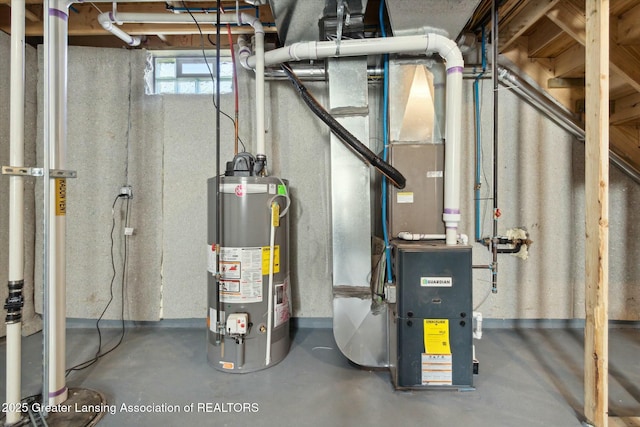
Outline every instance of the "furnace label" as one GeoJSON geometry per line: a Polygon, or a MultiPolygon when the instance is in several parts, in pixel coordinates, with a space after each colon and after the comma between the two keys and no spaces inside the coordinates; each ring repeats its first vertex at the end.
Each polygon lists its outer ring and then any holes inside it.
{"type": "Polygon", "coordinates": [[[449,334],[449,319],[424,319],[424,339],[425,353],[432,354],[451,354],[449,334]]]}
{"type": "Polygon", "coordinates": [[[426,385],[441,386],[452,385],[452,354],[441,355],[437,355],[422,353],[422,377],[421,375],[422,385],[426,385]]]}
{"type": "Polygon", "coordinates": [[[452,287],[453,283],[452,282],[452,277],[420,277],[420,285],[423,287],[452,287]]]}

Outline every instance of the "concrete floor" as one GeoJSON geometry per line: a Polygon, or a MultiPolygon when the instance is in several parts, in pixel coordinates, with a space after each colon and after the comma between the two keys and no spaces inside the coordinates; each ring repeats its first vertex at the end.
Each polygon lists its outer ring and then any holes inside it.
{"type": "MultiPolygon", "coordinates": [[[[480,374],[475,377],[476,392],[435,391],[398,392],[393,390],[387,370],[370,371],[353,366],[339,353],[330,329],[297,329],[289,355],[277,366],[255,373],[236,375],[218,372],[207,364],[204,330],[192,328],[139,327],[128,330],[122,346],[87,370],[70,374],[67,386],[98,390],[106,396],[109,404],[116,405],[115,414],[107,414],[98,426],[174,426],[197,425],[233,426],[328,426],[427,425],[431,427],[473,426],[510,427],[544,426],[565,427],[581,426],[583,401],[582,329],[487,329],[482,340],[476,343],[476,352],[480,362],[480,374]],[[127,413],[120,410],[123,405],[180,405],[180,413],[127,413]],[[194,403],[194,412],[185,413],[183,407],[194,403]]],[[[610,333],[610,415],[628,416],[640,414],[640,329],[612,329],[610,333]]],[[[40,393],[41,335],[37,334],[23,339],[23,396],[40,393]]],[[[69,367],[90,357],[97,342],[95,329],[69,329],[67,349],[69,367]]],[[[3,368],[0,397],[5,401],[5,372],[3,368]]],[[[0,345],[0,359],[5,365],[5,342],[0,345]]],[[[107,337],[117,337],[118,331],[110,328],[106,333],[107,337]]]]}

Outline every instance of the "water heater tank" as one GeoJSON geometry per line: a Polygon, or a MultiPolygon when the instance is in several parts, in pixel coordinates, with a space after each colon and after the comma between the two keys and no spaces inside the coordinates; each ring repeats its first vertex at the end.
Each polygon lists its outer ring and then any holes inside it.
{"type": "Polygon", "coordinates": [[[275,177],[239,176],[222,176],[208,180],[208,250],[209,254],[208,275],[208,360],[215,368],[226,372],[243,373],[264,369],[279,362],[287,355],[290,345],[290,333],[289,322],[291,310],[291,300],[289,270],[289,216],[287,212],[290,204],[287,182],[275,177]],[[220,199],[218,204],[215,182],[219,182],[220,199]],[[219,256],[219,272],[216,271],[215,255],[219,256]],[[219,214],[220,218],[219,230],[216,223],[219,214]],[[269,290],[270,276],[272,285],[269,290]]]}

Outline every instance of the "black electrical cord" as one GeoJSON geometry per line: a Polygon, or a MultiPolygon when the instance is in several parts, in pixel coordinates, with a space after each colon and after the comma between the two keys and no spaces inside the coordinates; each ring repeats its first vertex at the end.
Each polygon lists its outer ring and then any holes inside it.
{"type": "Polygon", "coordinates": [[[125,334],[124,308],[125,300],[124,295],[125,293],[126,269],[128,258],[128,240],[125,236],[124,247],[124,252],[122,270],[121,315],[121,332],[119,340],[113,347],[102,353],[102,333],[100,329],[100,323],[110,305],[114,298],[114,284],[116,276],[116,270],[114,252],[115,243],[114,240],[114,233],[116,224],[115,217],[115,208],[117,201],[123,198],[126,199],[125,220],[124,227],[127,228],[130,211],[129,196],[120,193],[115,199],[112,205],[112,226],[110,234],[111,248],[111,256],[112,276],[110,284],[110,298],[96,322],[96,327],[98,335],[98,349],[93,358],[78,364],[66,370],[65,376],[68,376],[71,372],[85,369],[96,363],[99,359],[115,350],[122,342],[125,334]]]}
{"type": "Polygon", "coordinates": [[[405,177],[395,168],[380,158],[362,143],[324,109],[317,100],[313,97],[287,64],[281,64],[281,67],[300,94],[302,98],[307,105],[331,130],[340,140],[357,153],[366,161],[389,179],[397,188],[401,189],[405,187],[406,181],[405,177]]]}
{"type": "MultiPolygon", "coordinates": [[[[201,43],[201,50],[204,61],[206,65],[213,84],[215,84],[216,80],[210,66],[206,55],[204,43],[204,35],[199,24],[197,20],[185,3],[185,1],[182,1],[183,6],[191,17],[198,29],[200,35],[201,43]]],[[[215,94],[218,91],[214,91],[212,98],[213,104],[216,109],[220,111],[220,113],[229,119],[234,125],[234,129],[236,123],[234,118],[229,115],[220,109],[216,101],[215,94]]],[[[244,143],[240,137],[238,137],[239,141],[243,147],[243,151],[246,151],[246,147],[244,143]]],[[[218,49],[218,45],[210,40],[209,36],[207,36],[208,41],[218,49]]],[[[219,32],[219,28],[217,31],[219,32]]]]}

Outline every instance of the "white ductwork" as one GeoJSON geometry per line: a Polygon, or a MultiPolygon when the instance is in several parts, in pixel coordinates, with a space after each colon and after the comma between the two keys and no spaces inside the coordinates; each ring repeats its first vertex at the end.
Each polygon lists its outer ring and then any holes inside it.
{"type": "MultiPolygon", "coordinates": [[[[453,245],[457,244],[457,231],[460,220],[461,142],[462,75],[464,63],[460,52],[455,42],[441,35],[431,33],[426,35],[364,39],[341,40],[339,46],[336,41],[308,42],[297,43],[265,53],[264,66],[273,65],[289,61],[311,60],[335,57],[374,55],[389,53],[421,53],[426,55],[438,53],[446,62],[446,113],[444,199],[443,221],[446,227],[446,245],[453,245]]],[[[240,62],[247,68],[257,67],[258,59],[255,55],[240,62]]]]}
{"type": "MultiPolygon", "coordinates": [[[[140,42],[139,38],[135,38],[123,31],[113,24],[134,23],[153,23],[157,24],[172,23],[193,24],[194,20],[200,23],[209,23],[216,24],[219,18],[220,23],[238,23],[251,26],[254,30],[255,36],[255,53],[253,65],[256,72],[256,88],[255,92],[256,104],[256,155],[266,155],[265,142],[265,130],[264,81],[264,28],[257,17],[246,14],[225,13],[219,16],[215,13],[170,14],[166,13],[121,13],[109,12],[98,15],[98,20],[105,29],[132,46],[137,46],[140,42]]],[[[245,45],[245,49],[241,49],[238,56],[240,61],[244,61],[252,53],[245,45]]]]}

